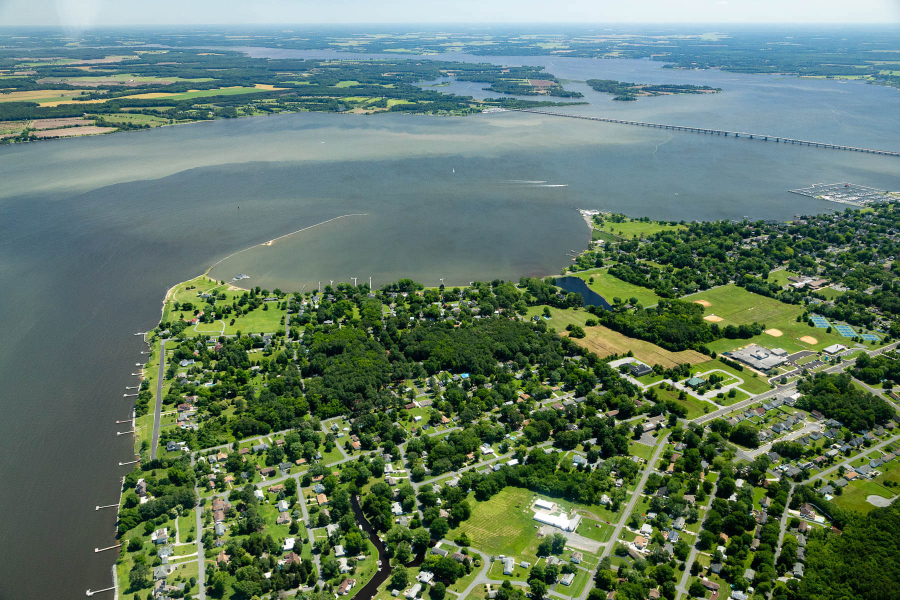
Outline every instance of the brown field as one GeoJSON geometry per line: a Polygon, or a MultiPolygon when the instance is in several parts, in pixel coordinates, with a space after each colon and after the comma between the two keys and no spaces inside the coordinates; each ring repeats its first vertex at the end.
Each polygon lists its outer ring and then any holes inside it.
{"type": "Polygon", "coordinates": [[[800,338],[799,339],[799,340],[805,343],[809,344],[814,345],[818,343],[817,339],[810,336],[804,336],[800,338]]]}
{"type": "Polygon", "coordinates": [[[780,330],[776,329],[768,329],[763,332],[774,337],[781,337],[784,333],[780,330]]]}
{"type": "Polygon", "coordinates": [[[33,136],[40,138],[65,137],[100,134],[115,131],[115,127],[84,126],[80,127],[61,129],[53,129],[34,132],[33,136]]]}
{"type": "Polygon", "coordinates": [[[692,302],[699,304],[704,307],[707,308],[711,306],[711,303],[705,300],[696,300],[692,302]]]}
{"type": "Polygon", "coordinates": [[[576,343],[594,352],[601,358],[613,354],[624,354],[631,350],[638,359],[649,365],[659,364],[667,368],[673,367],[682,363],[697,364],[709,360],[707,357],[695,351],[690,350],[678,352],[671,352],[651,343],[629,337],[602,326],[595,326],[591,327],[585,327],[586,337],[582,339],[573,339],[576,343]]]}
{"type": "Polygon", "coordinates": [[[712,322],[719,322],[725,320],[721,317],[717,316],[713,314],[714,315],[709,315],[703,318],[706,320],[712,322]]]}
{"type": "Polygon", "coordinates": [[[272,90],[279,90],[288,89],[286,88],[280,88],[273,86],[275,85],[267,84],[254,84],[255,89],[272,90]]]}
{"type": "Polygon", "coordinates": [[[95,124],[93,120],[86,120],[82,117],[72,117],[70,118],[39,119],[32,121],[31,128],[41,130],[72,126],[87,126],[95,124]]]}

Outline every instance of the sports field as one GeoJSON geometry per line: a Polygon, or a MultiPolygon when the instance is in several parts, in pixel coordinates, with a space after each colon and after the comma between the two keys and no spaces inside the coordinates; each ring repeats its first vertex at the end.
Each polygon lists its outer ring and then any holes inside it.
{"type": "Polygon", "coordinates": [[[828,334],[823,329],[811,327],[805,322],[797,323],[796,318],[804,312],[802,306],[786,304],[774,299],[749,292],[732,284],[697,293],[683,298],[688,301],[706,301],[711,305],[705,308],[705,314],[715,314],[723,319],[716,324],[721,328],[731,325],[751,324],[755,321],[766,326],[766,328],[780,331],[783,335],[777,336],[764,333],[749,339],[721,339],[706,345],[710,350],[720,353],[732,350],[755,343],[768,348],[780,347],[790,352],[805,350],[820,350],[830,345],[843,342],[844,338],[834,333],[828,334]],[[811,336],[817,341],[813,344],[799,339],[806,336],[811,336]]]}

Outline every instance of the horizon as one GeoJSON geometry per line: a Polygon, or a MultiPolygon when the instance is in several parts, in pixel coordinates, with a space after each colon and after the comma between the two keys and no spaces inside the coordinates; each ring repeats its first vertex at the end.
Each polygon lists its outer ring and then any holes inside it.
{"type": "Polygon", "coordinates": [[[254,2],[235,0],[159,0],[152,8],[107,0],[0,0],[0,22],[5,27],[54,27],[84,30],[107,27],[134,26],[336,26],[431,25],[586,25],[740,25],[900,25],[900,2],[896,0],[858,0],[851,8],[838,0],[797,0],[786,4],[777,0],[759,0],[753,4],[719,0],[641,0],[628,6],[575,0],[553,7],[552,22],[547,21],[547,7],[536,0],[493,0],[486,2],[471,0],[437,0],[426,5],[406,0],[377,4],[359,0],[338,0],[327,5],[303,0],[261,0],[254,2]],[[345,15],[354,15],[351,22],[345,15]]]}

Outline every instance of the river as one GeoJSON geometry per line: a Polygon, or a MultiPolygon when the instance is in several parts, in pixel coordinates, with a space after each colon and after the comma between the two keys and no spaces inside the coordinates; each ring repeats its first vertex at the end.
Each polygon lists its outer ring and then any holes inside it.
{"type": "MultiPolygon", "coordinates": [[[[114,543],[115,512],[93,507],[117,502],[131,440],[114,421],[131,416],[131,400],[122,397],[145,347],[135,333],[155,326],[165,291],[231,253],[344,214],[361,213],[237,255],[216,268],[224,279],[244,271],[253,285],[309,290],[320,281],[372,277],[376,286],[407,275],[429,285],[550,274],[569,264],[568,250],[586,245],[590,233],[575,208],[598,208],[672,220],[788,217],[843,207],[786,192],[818,182],[844,181],[897,190],[900,159],[514,113],[456,118],[397,115],[296,114],[219,121],[104,136],[0,147],[0,324],[5,338],[0,348],[0,512],[0,600],[72,598],[110,585],[114,552],[93,553],[114,543]]],[[[476,58],[512,64],[552,61],[551,73],[578,80],[589,76],[658,83],[674,80],[718,85],[726,91],[713,96],[678,96],[619,103],[589,90],[580,112],[769,133],[876,148],[898,149],[900,101],[897,90],[855,83],[708,72],[674,72],[645,61],[596,61],[542,57],[476,58]]]]}

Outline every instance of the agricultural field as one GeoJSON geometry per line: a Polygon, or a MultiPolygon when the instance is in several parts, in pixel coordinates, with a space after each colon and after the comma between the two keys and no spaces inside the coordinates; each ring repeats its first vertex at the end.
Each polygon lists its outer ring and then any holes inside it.
{"type": "Polygon", "coordinates": [[[148,125],[151,127],[157,127],[163,125],[168,124],[169,120],[164,118],[151,115],[147,115],[139,113],[117,113],[115,114],[102,115],[103,120],[107,123],[114,125],[128,124],[141,125],[148,125]]]}
{"type": "Polygon", "coordinates": [[[766,332],[749,339],[720,339],[707,345],[710,350],[720,353],[755,344],[770,348],[780,347],[790,352],[805,350],[820,350],[835,343],[845,343],[846,339],[835,333],[827,334],[824,329],[812,328],[805,323],[799,323],[795,320],[803,313],[803,306],[784,304],[777,300],[749,292],[730,283],[729,285],[701,292],[682,298],[688,301],[704,301],[710,304],[705,307],[705,316],[715,315],[722,320],[716,321],[720,328],[732,325],[750,324],[756,322],[766,326],[766,332]],[[799,339],[810,335],[817,342],[803,341],[799,339]]]}

